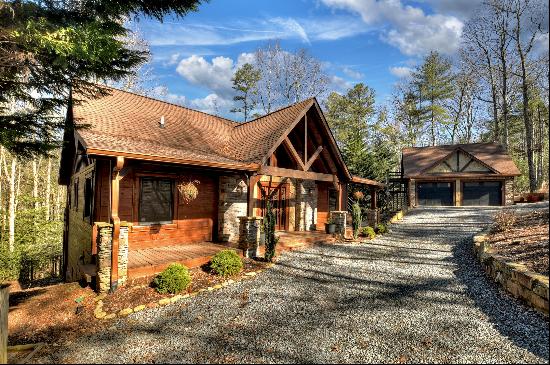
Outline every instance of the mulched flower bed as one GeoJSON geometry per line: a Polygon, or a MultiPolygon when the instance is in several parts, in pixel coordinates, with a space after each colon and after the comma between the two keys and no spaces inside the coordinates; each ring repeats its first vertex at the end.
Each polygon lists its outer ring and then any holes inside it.
{"type": "MultiPolygon", "coordinates": [[[[139,281],[135,281],[129,286],[122,287],[113,293],[107,296],[103,300],[103,310],[108,313],[117,313],[121,310],[127,308],[133,308],[140,305],[152,303],[164,298],[169,298],[175,296],[168,294],[160,294],[150,285],[153,278],[145,278],[139,281]]],[[[230,279],[237,280],[245,274],[245,273],[260,270],[265,268],[267,263],[244,258],[243,261],[243,270],[239,274],[232,277],[222,277],[210,272],[209,267],[206,265],[200,268],[191,269],[190,273],[192,277],[192,281],[187,290],[179,294],[183,294],[195,292],[221,283],[230,279]]]]}
{"type": "MultiPolygon", "coordinates": [[[[88,287],[83,288],[77,283],[69,283],[31,289],[10,293],[9,319],[8,323],[9,345],[17,345],[42,342],[50,344],[54,347],[63,345],[82,335],[95,332],[110,325],[108,320],[99,320],[95,318],[94,313],[97,303],[95,299],[98,294],[88,287]]],[[[158,294],[155,289],[148,285],[151,280],[145,279],[135,285],[130,285],[119,288],[115,293],[108,295],[103,299],[105,312],[114,313],[128,307],[133,308],[137,306],[173,296],[158,294]]],[[[232,279],[236,281],[248,272],[266,269],[267,263],[243,258],[243,271],[234,277],[222,278],[210,272],[208,267],[199,268],[190,270],[192,275],[192,283],[186,292],[195,292],[221,283],[227,280],[232,279]]]]}
{"type": "Polygon", "coordinates": [[[549,214],[548,210],[541,210],[519,215],[518,214],[516,222],[512,228],[508,228],[503,232],[494,233],[490,235],[489,240],[491,247],[495,252],[511,261],[524,264],[530,270],[543,275],[549,275],[549,214]]]}
{"type": "Polygon", "coordinates": [[[61,341],[64,336],[77,337],[82,334],[101,328],[104,324],[95,319],[93,312],[95,305],[93,298],[97,295],[89,288],[83,288],[77,283],[69,283],[31,289],[10,293],[8,324],[8,345],[16,345],[43,342],[53,343],[61,341]]]}

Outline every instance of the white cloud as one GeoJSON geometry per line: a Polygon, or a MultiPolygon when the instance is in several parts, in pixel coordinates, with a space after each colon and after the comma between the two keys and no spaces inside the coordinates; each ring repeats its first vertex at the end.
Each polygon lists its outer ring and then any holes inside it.
{"type": "Polygon", "coordinates": [[[233,21],[213,24],[205,23],[196,24],[192,23],[168,22],[147,24],[147,29],[143,30],[148,41],[151,46],[174,46],[201,47],[234,44],[255,41],[264,41],[278,39],[297,39],[308,44],[312,41],[318,41],[335,40],[356,35],[364,32],[368,29],[362,21],[353,16],[341,16],[303,18],[283,17],[243,19],[237,22],[233,21]]]}
{"type": "Polygon", "coordinates": [[[180,53],[175,53],[171,55],[167,63],[167,65],[173,65],[177,63],[181,55],[180,53]]]}
{"type": "Polygon", "coordinates": [[[237,68],[239,68],[242,66],[247,63],[252,64],[254,64],[255,60],[255,54],[253,53],[242,53],[238,56],[237,63],[237,68]]]}
{"type": "Polygon", "coordinates": [[[352,87],[353,87],[353,84],[347,80],[335,75],[333,75],[329,77],[330,79],[331,89],[337,92],[341,93],[345,92],[352,87]]]}
{"type": "Polygon", "coordinates": [[[204,98],[193,99],[189,104],[190,107],[207,113],[212,114],[218,115],[223,114],[229,110],[233,105],[232,100],[225,99],[214,93],[208,95],[204,98]]]}
{"type": "Polygon", "coordinates": [[[329,7],[351,11],[359,14],[364,22],[368,25],[382,27],[382,39],[397,48],[406,55],[422,55],[432,50],[437,50],[442,53],[451,54],[455,52],[459,45],[464,23],[455,16],[436,14],[425,14],[421,8],[405,5],[399,0],[320,0],[329,7]]]}
{"type": "Polygon", "coordinates": [[[293,18],[283,18],[277,17],[271,19],[271,22],[280,26],[289,34],[294,34],[298,36],[302,41],[309,44],[310,41],[306,32],[302,26],[293,18]]]}
{"type": "Polygon", "coordinates": [[[183,95],[174,94],[172,93],[168,93],[164,98],[166,101],[174,104],[183,106],[187,106],[188,104],[187,98],[183,95]]]}
{"type": "Polygon", "coordinates": [[[342,71],[348,76],[354,79],[358,80],[363,78],[365,76],[362,73],[352,69],[352,68],[345,66],[347,67],[343,67],[342,71]]]}
{"type": "Polygon", "coordinates": [[[193,55],[180,61],[176,69],[177,73],[184,77],[188,82],[208,89],[226,97],[230,96],[233,92],[231,79],[236,69],[233,61],[231,58],[219,56],[214,58],[209,63],[204,57],[193,55]]]}
{"type": "Polygon", "coordinates": [[[410,76],[411,72],[413,71],[411,68],[407,67],[390,67],[389,69],[391,74],[392,74],[395,76],[400,78],[404,78],[410,76]]]}
{"type": "Polygon", "coordinates": [[[189,100],[182,96],[177,97],[176,95],[170,94],[164,99],[180,104],[212,114],[226,114],[234,105],[233,98],[234,94],[233,85],[231,80],[237,69],[246,63],[254,63],[254,53],[241,53],[237,58],[236,62],[230,58],[221,56],[215,57],[210,61],[201,56],[193,55],[183,59],[179,63],[175,71],[191,84],[207,89],[209,93],[206,97],[189,100]]]}

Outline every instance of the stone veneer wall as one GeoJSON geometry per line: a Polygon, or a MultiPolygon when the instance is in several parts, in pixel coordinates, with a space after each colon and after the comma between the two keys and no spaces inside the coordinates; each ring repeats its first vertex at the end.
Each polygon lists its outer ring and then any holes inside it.
{"type": "Polygon", "coordinates": [[[240,217],[239,233],[239,243],[244,252],[245,257],[253,258],[257,257],[260,238],[260,227],[262,223],[263,217],[240,217]]]}
{"type": "MultiPolygon", "coordinates": [[[[112,248],[112,224],[104,223],[96,223],[98,231],[97,238],[97,254],[96,265],[97,275],[96,280],[97,290],[102,293],[109,291],[111,288],[111,270],[112,248]]],[[[122,286],[127,282],[128,266],[128,232],[130,224],[125,222],[121,222],[119,240],[118,265],[118,286],[122,286]]]]}
{"type": "Polygon", "coordinates": [[[317,185],[314,180],[300,180],[297,182],[296,197],[296,205],[300,208],[295,210],[299,213],[296,214],[297,230],[302,231],[310,231],[316,229],[317,219],[317,208],[318,194],[317,185]],[[309,193],[310,189],[312,192],[311,196],[309,193]]]}
{"type": "Polygon", "coordinates": [[[548,316],[549,312],[549,277],[529,271],[524,265],[507,261],[506,258],[491,252],[490,244],[487,240],[489,231],[485,231],[473,237],[474,249],[477,256],[486,272],[493,280],[497,282],[507,291],[517,298],[521,299],[537,310],[548,316]]]}
{"type": "Polygon", "coordinates": [[[409,206],[411,207],[415,207],[416,205],[416,182],[414,179],[410,179],[409,182],[409,206]]]}
{"type": "Polygon", "coordinates": [[[218,221],[218,240],[226,242],[237,242],[239,239],[240,221],[239,217],[247,216],[247,193],[248,191],[246,179],[242,176],[238,175],[230,175],[228,176],[220,176],[219,181],[219,198],[218,221]]]}
{"type": "Polygon", "coordinates": [[[332,221],[336,226],[336,233],[339,234],[345,235],[346,228],[347,222],[346,223],[347,219],[348,212],[346,211],[334,211],[330,212],[330,217],[332,221]]]}
{"type": "Polygon", "coordinates": [[[376,227],[376,226],[379,222],[379,218],[380,214],[379,213],[379,209],[368,209],[367,212],[367,221],[368,225],[374,228],[376,227]]]}
{"type": "Polygon", "coordinates": [[[83,218],[84,196],[84,191],[86,178],[92,178],[96,165],[92,164],[73,176],[69,186],[67,187],[70,197],[71,206],[67,206],[66,215],[68,231],[67,240],[67,267],[65,275],[67,281],[78,281],[81,277],[79,264],[88,264],[92,262],[91,248],[92,232],[92,224],[83,218]],[[78,196],[75,196],[74,183],[78,184],[78,196]]]}
{"type": "Polygon", "coordinates": [[[511,179],[507,179],[505,182],[505,205],[512,205],[514,202],[514,180],[513,178],[511,179]]]}

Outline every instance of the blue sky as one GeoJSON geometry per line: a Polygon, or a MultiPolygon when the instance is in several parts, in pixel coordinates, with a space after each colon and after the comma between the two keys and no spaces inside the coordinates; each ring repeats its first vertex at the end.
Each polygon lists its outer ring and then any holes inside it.
{"type": "Polygon", "coordinates": [[[168,18],[162,23],[148,19],[141,19],[137,24],[143,38],[148,41],[152,53],[151,68],[154,85],[164,85],[168,91],[165,99],[208,112],[214,112],[212,104],[215,99],[221,115],[238,118],[228,112],[232,105],[230,78],[238,66],[250,60],[255,50],[271,40],[279,40],[283,49],[291,50],[305,48],[324,64],[325,71],[331,78],[331,90],[342,92],[356,83],[362,82],[375,89],[379,104],[387,101],[397,80],[408,72],[431,48],[450,56],[455,56],[463,26],[480,0],[298,0],[290,1],[212,0],[200,6],[199,11],[182,18],[168,18]]]}

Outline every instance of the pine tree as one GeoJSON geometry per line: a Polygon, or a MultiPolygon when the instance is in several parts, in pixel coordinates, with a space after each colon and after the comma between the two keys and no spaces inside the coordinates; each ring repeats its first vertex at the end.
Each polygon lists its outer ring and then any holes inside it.
{"type": "Polygon", "coordinates": [[[241,107],[232,109],[231,112],[236,113],[243,112],[244,120],[245,123],[257,104],[256,96],[257,94],[257,85],[261,77],[260,72],[254,68],[251,64],[247,63],[236,71],[235,75],[232,79],[233,87],[238,93],[238,95],[234,96],[233,100],[241,103],[241,107]]]}
{"type": "Polygon", "coordinates": [[[416,86],[417,100],[419,100],[419,118],[424,124],[429,123],[431,141],[431,145],[437,145],[438,127],[449,123],[449,115],[445,103],[454,96],[453,82],[454,78],[451,61],[441,56],[438,52],[432,51],[424,60],[423,64],[419,66],[413,74],[413,82],[416,86]]]}
{"type": "Polygon", "coordinates": [[[98,87],[96,83],[103,81],[119,81],[131,74],[147,57],[147,52],[133,48],[120,40],[129,34],[124,22],[129,17],[141,15],[160,20],[167,14],[182,16],[197,8],[202,0],[130,1],[86,0],[60,1],[0,0],[0,93],[0,144],[19,157],[29,157],[35,154],[45,154],[59,145],[59,133],[64,126],[64,118],[60,114],[67,105],[71,91],[94,97],[104,94],[105,90],[98,87]]]}
{"type": "Polygon", "coordinates": [[[365,170],[364,165],[367,158],[367,142],[369,135],[369,122],[375,114],[374,103],[375,94],[373,90],[360,82],[346,92],[345,96],[335,93],[330,94],[327,101],[327,120],[333,132],[348,167],[352,173],[363,176],[365,170]]]}

